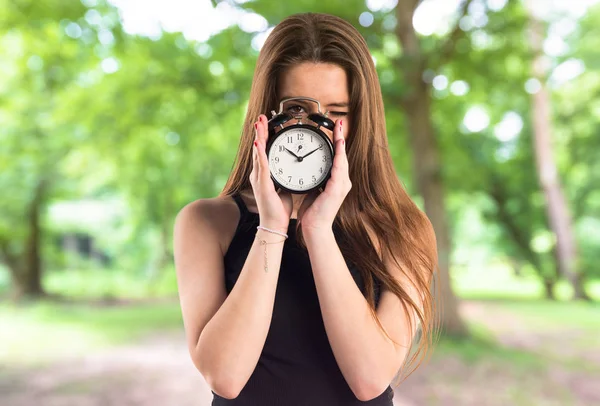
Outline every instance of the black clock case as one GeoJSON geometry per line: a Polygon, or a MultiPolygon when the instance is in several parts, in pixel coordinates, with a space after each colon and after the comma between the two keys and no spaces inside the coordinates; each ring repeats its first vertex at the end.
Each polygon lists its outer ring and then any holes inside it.
{"type": "MultiPolygon", "coordinates": [[[[331,153],[332,158],[332,162],[335,155],[333,143],[325,133],[318,128],[312,125],[302,124],[295,124],[283,128],[280,132],[275,132],[274,128],[270,128],[266,149],[267,159],[269,156],[270,150],[275,139],[285,135],[288,131],[300,128],[301,129],[305,129],[313,131],[321,136],[324,140],[331,153]]],[[[281,188],[283,190],[295,194],[306,194],[311,192],[316,189],[323,187],[323,188],[331,176],[331,167],[330,167],[324,179],[318,184],[311,188],[304,191],[295,191],[287,188],[279,183],[270,170],[270,176],[275,185],[275,189],[281,188]]]]}

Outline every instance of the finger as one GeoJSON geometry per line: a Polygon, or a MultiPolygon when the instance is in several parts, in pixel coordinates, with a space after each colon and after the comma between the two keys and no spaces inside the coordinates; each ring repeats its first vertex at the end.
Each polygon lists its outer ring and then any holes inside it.
{"type": "Polygon", "coordinates": [[[258,178],[265,182],[268,185],[270,182],[274,191],[274,186],[270,180],[270,174],[268,164],[268,160],[266,154],[266,121],[263,114],[259,116],[259,121],[255,123],[256,137],[257,147],[256,145],[257,154],[258,178]]]}
{"type": "Polygon", "coordinates": [[[254,172],[257,172],[257,157],[256,140],[253,141],[252,152],[252,168],[254,172]]]}
{"type": "Polygon", "coordinates": [[[263,114],[262,114],[258,116],[259,124],[259,136],[261,141],[263,141],[263,144],[266,145],[268,140],[268,121],[267,117],[263,114]]]}
{"type": "Polygon", "coordinates": [[[258,151],[259,144],[258,143],[258,124],[256,121],[254,124],[254,129],[255,137],[253,143],[253,166],[256,173],[258,179],[260,176],[260,163],[258,151]]]}
{"type": "Polygon", "coordinates": [[[256,158],[256,154],[254,144],[252,147],[252,169],[250,173],[249,180],[250,178],[250,183],[254,186],[257,177],[256,158]]]}
{"type": "Polygon", "coordinates": [[[339,119],[335,124],[334,131],[333,131],[335,150],[336,155],[338,154],[345,155],[345,140],[343,134],[343,130],[342,126],[343,124],[343,120],[339,119]]]}
{"type": "Polygon", "coordinates": [[[257,156],[259,171],[259,177],[263,176],[263,168],[267,168],[262,160],[260,151],[263,145],[267,145],[264,139],[265,127],[263,123],[263,116],[264,115],[260,114],[257,121],[255,124],[255,129],[257,145],[257,156]]]}
{"type": "Polygon", "coordinates": [[[345,140],[343,135],[342,120],[339,120],[335,125],[333,134],[334,136],[334,147],[335,155],[333,159],[332,177],[337,177],[337,171],[347,169],[347,158],[346,153],[345,140]]]}
{"type": "MultiPolygon", "coordinates": [[[[266,169],[266,176],[270,178],[270,173],[268,161],[267,150],[266,150],[268,142],[269,137],[268,128],[268,120],[265,114],[261,114],[259,117],[259,122],[260,120],[259,127],[260,131],[259,132],[260,138],[263,146],[264,156],[263,164],[266,169]]],[[[273,188],[274,190],[274,185],[273,188]]]]}
{"type": "Polygon", "coordinates": [[[257,156],[259,171],[259,178],[266,182],[270,180],[270,175],[267,156],[266,157],[265,145],[262,141],[258,141],[257,150],[257,156]]]}

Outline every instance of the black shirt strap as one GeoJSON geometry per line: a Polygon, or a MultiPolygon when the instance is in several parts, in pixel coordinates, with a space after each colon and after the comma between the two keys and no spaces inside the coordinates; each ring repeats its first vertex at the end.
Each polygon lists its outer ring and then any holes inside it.
{"type": "Polygon", "coordinates": [[[249,213],[248,209],[239,192],[235,192],[232,196],[232,197],[236,203],[240,211],[241,216],[244,217],[249,213]]]}

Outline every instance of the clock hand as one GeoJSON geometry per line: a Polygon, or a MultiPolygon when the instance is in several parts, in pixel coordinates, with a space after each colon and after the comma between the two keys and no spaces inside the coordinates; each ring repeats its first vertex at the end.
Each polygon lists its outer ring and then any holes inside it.
{"type": "Polygon", "coordinates": [[[304,157],[301,158],[306,158],[306,157],[320,149],[320,148],[321,147],[317,148],[302,156],[304,157]]]}
{"type": "Polygon", "coordinates": [[[295,154],[295,153],[288,149],[284,147],[286,151],[287,151],[295,157],[300,161],[303,158],[299,156],[295,154]]]}

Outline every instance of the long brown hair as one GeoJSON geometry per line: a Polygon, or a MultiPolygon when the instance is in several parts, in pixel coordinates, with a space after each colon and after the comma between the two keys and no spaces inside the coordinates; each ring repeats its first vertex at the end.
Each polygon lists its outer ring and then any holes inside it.
{"type": "MultiPolygon", "coordinates": [[[[303,13],[287,17],[274,28],[261,49],[256,66],[246,115],[234,167],[220,196],[230,195],[251,188],[249,178],[252,167],[253,124],[260,115],[278,109],[278,76],[291,66],[305,62],[337,64],[347,72],[350,99],[349,113],[352,118],[346,142],[350,178],[352,186],[339,211],[335,221],[344,236],[340,251],[360,270],[365,284],[366,296],[373,317],[386,336],[398,345],[386,332],[375,312],[375,279],[379,280],[383,289],[391,291],[400,299],[413,331],[416,327],[410,314],[417,314],[419,326],[418,345],[413,344],[400,371],[428,353],[427,349],[438,337],[439,319],[433,289],[434,276],[438,275],[436,241],[432,226],[427,217],[410,198],[397,177],[387,141],[383,101],[377,73],[365,40],[351,24],[335,16],[316,13],[303,13]],[[382,258],[388,258],[403,271],[403,282],[399,283],[387,270],[382,258]],[[415,301],[414,290],[423,302],[422,309],[415,301]],[[380,249],[378,253],[371,235],[380,249]]],[[[297,223],[297,234],[300,245],[305,247],[301,229],[301,223],[297,223]]]]}

